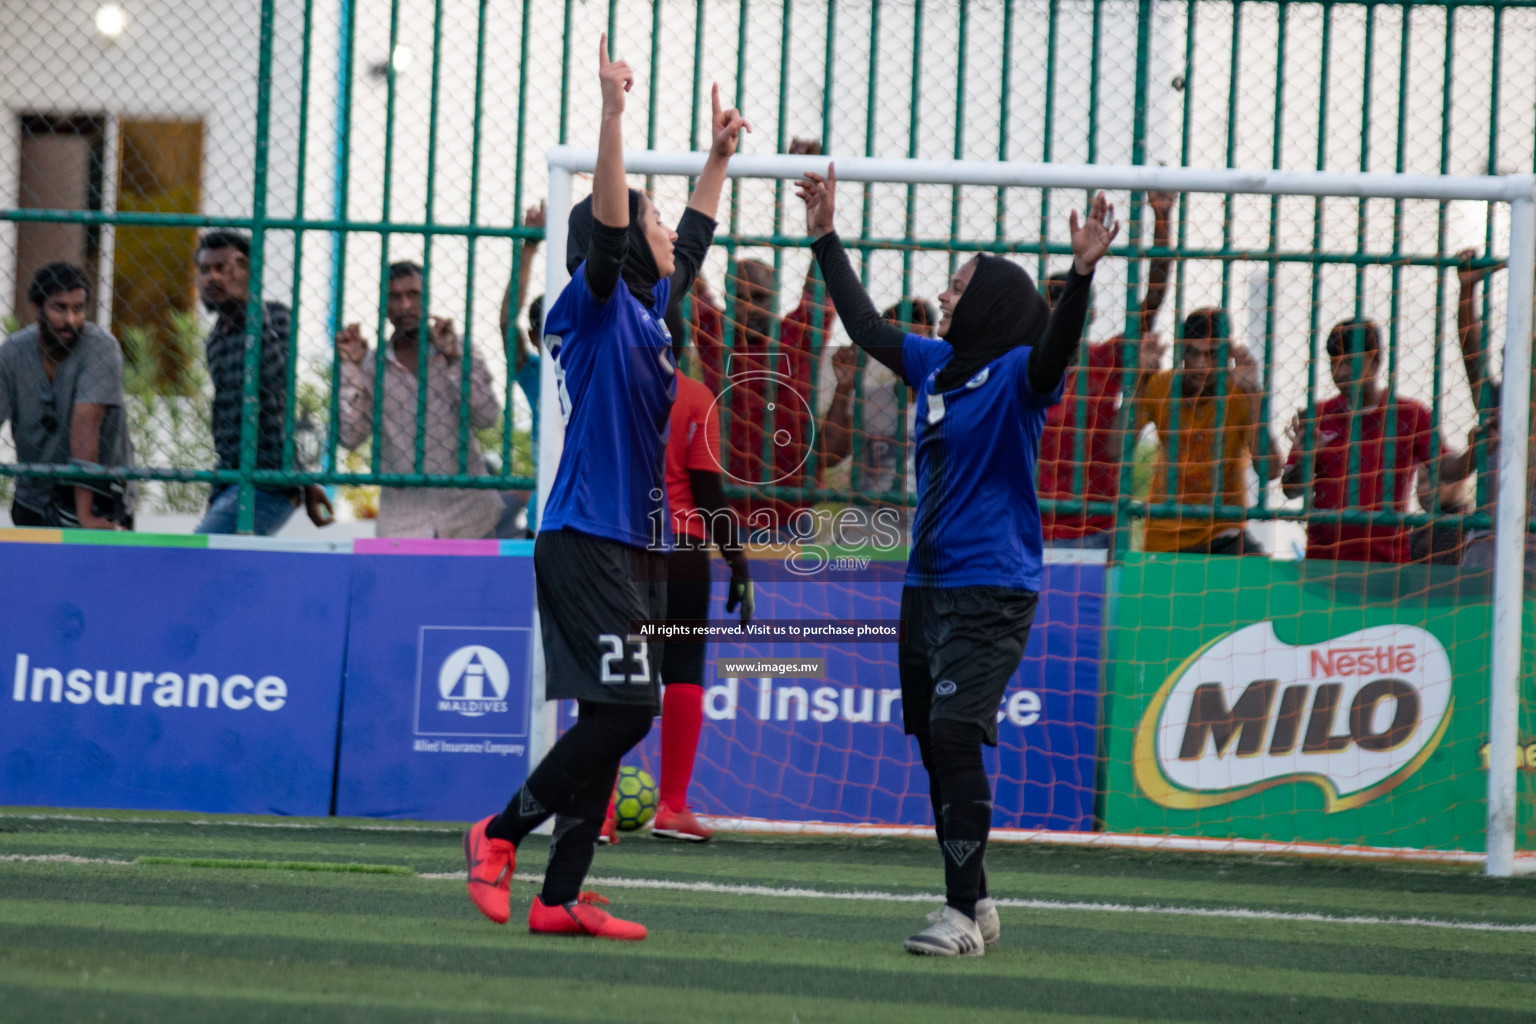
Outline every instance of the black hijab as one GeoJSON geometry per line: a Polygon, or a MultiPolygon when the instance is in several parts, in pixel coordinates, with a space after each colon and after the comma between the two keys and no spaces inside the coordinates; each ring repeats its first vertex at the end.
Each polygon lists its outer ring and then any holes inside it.
{"type": "MultiPolygon", "coordinates": [[[[662,280],[639,216],[647,200],[642,192],[631,188],[628,192],[629,222],[627,229],[628,249],[621,272],[621,278],[631,293],[648,309],[655,303],[654,288],[662,280]]],[[[592,200],[590,195],[572,208],[568,221],[566,268],[571,274],[587,258],[596,222],[592,210],[592,200]]]]}
{"type": "Polygon", "coordinates": [[[979,254],[975,272],[955,308],[949,330],[944,338],[953,348],[952,359],[939,370],[934,386],[936,392],[950,391],[962,385],[989,363],[1016,347],[1037,344],[1043,340],[1049,321],[1049,309],[1028,272],[1010,260],[979,254]]]}

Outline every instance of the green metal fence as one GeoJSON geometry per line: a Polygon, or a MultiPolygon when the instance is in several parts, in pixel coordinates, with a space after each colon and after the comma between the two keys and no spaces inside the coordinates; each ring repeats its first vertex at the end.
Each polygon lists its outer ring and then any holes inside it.
{"type": "MultiPolygon", "coordinates": [[[[759,0],[541,5],[461,0],[269,0],[233,5],[152,3],[127,7],[128,28],[110,40],[93,28],[90,10],[24,0],[0,29],[0,65],[14,88],[19,144],[0,150],[0,274],[16,275],[50,252],[91,263],[120,336],[144,322],[120,297],[148,263],[124,263],[125,241],[148,229],[193,231],[221,226],[251,233],[249,323],[254,342],[264,299],[293,308],[283,464],[257,468],[258,345],[248,346],[240,466],[219,469],[178,456],[174,441],[196,425],[167,426],[164,382],[146,384],[137,466],[114,476],[239,486],[242,529],[251,529],[255,487],[303,484],[531,488],[528,409],[515,388],[520,306],[505,329],[495,312],[543,233],[523,219],[544,189],[547,146],[595,139],[596,96],[589,56],[600,30],[642,72],[627,139],[648,148],[699,148],[713,79],[754,119],[746,151],[787,151],[798,135],[832,154],[1482,174],[1531,170],[1536,135],[1536,1],[1410,3],[1082,0],[833,3],[759,0]],[[423,265],[423,309],[450,317],[499,382],[501,416],[478,433],[460,412],[454,467],[427,471],[429,371],[418,375],[414,448],[406,465],[384,465],[381,400],[373,403],[371,442],[350,455],[340,441],[341,362],[332,338],[344,323],[371,323],[375,396],[386,387],[387,266],[402,257],[423,265]],[[177,120],[202,126],[198,202],[178,212],[153,187],[138,208],[123,201],[129,127],[177,120]],[[99,126],[82,199],[48,206],[24,186],[39,138],[67,123],[99,126]],[[471,472],[473,433],[489,456],[489,472],[471,472]]],[[[1453,288],[1461,243],[1476,243],[1476,268],[1498,262],[1502,225],[1485,211],[1362,201],[1178,200],[1168,247],[1152,247],[1141,194],[1122,197],[1131,217],[1114,265],[1100,273],[1094,339],[1125,333],[1123,364],[1132,365],[1146,258],[1174,257],[1163,331],[1201,304],[1233,310],[1253,294],[1250,343],[1262,353],[1266,420],[1274,403],[1312,411],[1327,382],[1316,366],[1335,306],[1386,325],[1389,387],[1409,381],[1443,423],[1460,431],[1491,408],[1491,394],[1467,395],[1455,355],[1453,288]]],[[[1029,253],[1042,277],[1069,252],[1061,222],[1078,193],[865,187],[857,203],[866,282],[892,301],[919,294],[967,251],[1029,253]]],[[[725,277],[724,322],[739,322],[734,283],[740,253],[765,253],[782,297],[806,258],[784,187],[756,199],[733,183],[713,273],[725,277]]],[[[1216,518],[1294,518],[1312,509],[1273,501],[1261,487],[1256,508],[1185,509],[1216,518]]],[[[1086,506],[1127,520],[1148,511],[1131,501],[1133,433],[1122,435],[1122,501],[1086,506]]],[[[81,478],[88,470],[18,464],[12,455],[0,475],[81,478]]],[[[1498,334],[1496,277],[1480,299],[1488,347],[1498,334]]],[[[1074,494],[1083,494],[1088,452],[1076,431],[1074,494]]],[[[462,407],[470,405],[471,360],[457,364],[462,407]]],[[[1079,427],[1088,421],[1083,388],[1068,405],[1079,427]]],[[[193,314],[188,266],[177,309],[193,314]]],[[[840,496],[865,490],[856,470],[840,496]]],[[[1400,512],[1330,514],[1394,519],[1400,512]]],[[[424,316],[417,346],[431,350],[424,316]]]]}

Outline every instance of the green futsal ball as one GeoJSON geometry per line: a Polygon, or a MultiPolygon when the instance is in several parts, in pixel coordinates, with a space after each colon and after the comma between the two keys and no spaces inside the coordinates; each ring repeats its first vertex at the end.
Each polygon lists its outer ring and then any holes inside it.
{"type": "Polygon", "coordinates": [[[634,831],[648,823],[655,814],[658,800],[658,793],[655,781],[647,772],[632,766],[623,766],[619,774],[616,789],[616,827],[622,831],[634,831]]]}

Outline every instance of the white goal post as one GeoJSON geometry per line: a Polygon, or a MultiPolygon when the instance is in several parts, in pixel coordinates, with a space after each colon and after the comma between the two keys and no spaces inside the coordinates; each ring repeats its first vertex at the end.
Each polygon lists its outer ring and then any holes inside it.
{"type": "MultiPolygon", "coordinates": [[[[840,182],[1064,189],[1166,190],[1183,193],[1240,194],[1507,203],[1511,209],[1503,377],[1523,388],[1531,376],[1533,278],[1536,274],[1536,175],[1462,176],[1058,164],[777,155],[738,155],[729,162],[730,177],[794,180],[806,171],[822,172],[834,160],[840,182]]],[[[1510,875],[1515,867],[1516,777],[1526,524],[1527,444],[1499,445],[1491,640],[1486,873],[1510,875]]],[[[570,279],[566,269],[566,232],[574,175],[594,170],[597,150],[556,145],[548,151],[547,307],[570,279]]],[[[562,448],[563,428],[558,401],[543,400],[539,409],[538,496],[541,509],[550,490],[562,448]]],[[[628,151],[624,165],[629,174],[688,176],[700,173],[706,154],[693,152],[628,151]]],[[[543,652],[535,650],[530,746],[534,761],[547,750],[555,735],[554,706],[543,701],[543,652]]],[[[1523,440],[1529,436],[1529,402],[1517,399],[1499,403],[1500,437],[1523,440]]],[[[551,400],[557,394],[553,362],[542,359],[541,395],[551,400]]]]}

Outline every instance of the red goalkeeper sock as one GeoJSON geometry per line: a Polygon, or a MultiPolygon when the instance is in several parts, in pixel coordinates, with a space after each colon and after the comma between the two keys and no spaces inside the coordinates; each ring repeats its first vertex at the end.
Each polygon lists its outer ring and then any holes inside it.
{"type": "Polygon", "coordinates": [[[661,776],[659,786],[659,800],[673,810],[685,809],[702,724],[704,691],[701,684],[672,683],[666,686],[664,691],[661,734],[661,776]]]}

